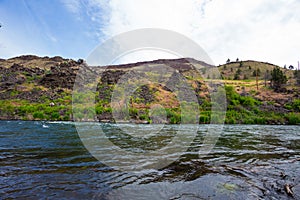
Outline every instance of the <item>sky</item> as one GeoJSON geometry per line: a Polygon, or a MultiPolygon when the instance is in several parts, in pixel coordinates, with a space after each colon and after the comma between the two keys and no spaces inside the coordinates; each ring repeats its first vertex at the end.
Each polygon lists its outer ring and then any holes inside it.
{"type": "MultiPolygon", "coordinates": [[[[227,59],[254,60],[268,62],[282,66],[296,65],[300,58],[300,0],[294,0],[169,0],[0,0],[0,58],[8,58],[28,54],[32,54],[40,56],[59,56],[76,59],[81,58],[85,59],[100,44],[118,34],[141,28],[160,28],[174,31],[184,35],[193,40],[204,49],[216,65],[225,63],[227,59]]],[[[155,52],[143,56],[135,55],[125,62],[134,62],[144,60],[151,60],[159,58],[174,58],[163,52],[155,52]]]]}

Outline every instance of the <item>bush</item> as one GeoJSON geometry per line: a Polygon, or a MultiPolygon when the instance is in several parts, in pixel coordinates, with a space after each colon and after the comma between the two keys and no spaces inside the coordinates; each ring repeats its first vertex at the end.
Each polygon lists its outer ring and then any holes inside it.
{"type": "Polygon", "coordinates": [[[142,120],[147,120],[148,121],[149,120],[149,116],[147,114],[143,114],[139,116],[139,119],[142,120]]]}
{"type": "Polygon", "coordinates": [[[175,114],[175,115],[170,118],[170,123],[173,124],[177,124],[181,122],[181,118],[180,115],[175,114]]]}
{"type": "Polygon", "coordinates": [[[241,103],[246,106],[248,106],[252,107],[256,104],[258,104],[257,100],[256,100],[253,98],[249,96],[243,97],[244,96],[240,96],[240,98],[239,98],[241,103]]]}
{"type": "Polygon", "coordinates": [[[112,108],[110,107],[105,107],[104,110],[105,113],[112,113],[112,108]]]}
{"type": "Polygon", "coordinates": [[[95,110],[96,114],[100,115],[101,114],[104,112],[104,107],[100,105],[97,105],[95,108],[95,110]]]}
{"type": "Polygon", "coordinates": [[[232,101],[231,99],[231,103],[234,107],[235,106],[240,104],[239,100],[233,99],[232,101]]]}
{"type": "Polygon", "coordinates": [[[289,110],[292,110],[296,112],[300,112],[300,99],[295,99],[292,103],[286,104],[284,107],[289,110]]]}
{"type": "Polygon", "coordinates": [[[242,96],[237,93],[232,86],[226,86],[225,88],[228,102],[230,102],[230,105],[236,106],[242,104],[240,105],[251,107],[255,107],[253,106],[258,105],[261,103],[252,97],[250,96],[242,96]]]}
{"type": "Polygon", "coordinates": [[[164,110],[166,110],[167,118],[171,124],[177,124],[181,122],[181,115],[179,111],[177,113],[176,110],[171,109],[167,108],[164,110]]]}
{"type": "Polygon", "coordinates": [[[57,112],[55,112],[51,114],[51,119],[54,120],[59,120],[60,118],[60,114],[57,112]]]}
{"type": "Polygon", "coordinates": [[[44,119],[45,117],[44,118],[44,113],[41,111],[37,111],[33,113],[33,118],[36,119],[44,119]]]}
{"type": "Polygon", "coordinates": [[[32,105],[24,105],[19,107],[19,112],[23,113],[24,112],[27,114],[29,114],[34,112],[38,109],[34,106],[32,105]]]}
{"type": "Polygon", "coordinates": [[[226,117],[225,123],[228,124],[236,124],[236,120],[234,118],[226,117]]]}
{"type": "Polygon", "coordinates": [[[134,118],[137,118],[138,116],[138,109],[134,108],[129,108],[129,115],[134,118]]]}
{"type": "Polygon", "coordinates": [[[201,104],[200,106],[202,110],[211,110],[212,104],[210,101],[204,100],[201,104]]]}
{"type": "Polygon", "coordinates": [[[64,115],[66,116],[63,116],[62,120],[65,121],[69,121],[70,120],[70,116],[68,115],[64,115]]]}
{"type": "Polygon", "coordinates": [[[300,112],[300,99],[295,99],[292,104],[292,107],[294,111],[300,112]]]}
{"type": "Polygon", "coordinates": [[[235,99],[238,95],[235,91],[233,86],[225,86],[225,90],[226,92],[227,98],[231,99],[235,99]]]}
{"type": "Polygon", "coordinates": [[[289,125],[296,125],[300,124],[300,114],[298,113],[290,113],[286,115],[287,120],[289,125]]]}
{"type": "Polygon", "coordinates": [[[199,122],[202,123],[207,124],[205,123],[209,123],[210,120],[208,116],[204,115],[201,115],[199,118],[199,122]]]}
{"type": "Polygon", "coordinates": [[[247,118],[243,120],[243,124],[255,124],[254,120],[250,118],[247,118]]]}
{"type": "Polygon", "coordinates": [[[84,117],[83,113],[81,112],[77,112],[73,114],[73,117],[75,121],[79,121],[77,120],[81,121],[84,117]]]}
{"type": "Polygon", "coordinates": [[[266,124],[266,119],[261,117],[258,117],[254,119],[254,123],[257,124],[261,124],[262,125],[266,124]]]}

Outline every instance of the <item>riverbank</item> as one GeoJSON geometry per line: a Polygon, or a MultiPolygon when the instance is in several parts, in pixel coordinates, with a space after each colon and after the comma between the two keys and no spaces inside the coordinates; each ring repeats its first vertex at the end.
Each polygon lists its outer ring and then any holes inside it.
{"type": "MultiPolygon", "coordinates": [[[[0,101],[1,105],[1,113],[0,120],[17,120],[40,121],[74,121],[70,105],[45,106],[45,104],[27,104],[18,100],[12,101],[0,101]]],[[[237,110],[230,108],[226,111],[226,117],[224,123],[227,124],[245,124],[278,125],[300,125],[300,114],[297,112],[289,112],[285,113],[264,111],[258,110],[256,106],[249,110],[242,107],[237,110]]],[[[167,109],[167,121],[159,122],[152,122],[150,117],[144,116],[137,116],[133,119],[126,121],[118,121],[118,123],[150,124],[160,123],[171,124],[180,124],[180,112],[176,109],[167,109]]],[[[111,112],[106,112],[102,114],[96,114],[93,119],[83,115],[81,119],[76,118],[76,121],[85,121],[87,122],[96,121],[104,123],[115,123],[111,112]]],[[[210,124],[211,111],[205,110],[207,111],[200,111],[199,124],[210,124]]],[[[130,112],[139,112],[138,110],[134,111],[130,110],[130,112]]],[[[87,109],[92,109],[91,107],[87,109]]]]}
{"type": "MultiPolygon", "coordinates": [[[[267,72],[272,70],[275,65],[252,61],[244,61],[242,65],[235,62],[220,66],[218,68],[224,80],[210,79],[208,71],[213,67],[199,61],[182,59],[172,60],[161,60],[123,65],[100,67],[94,71],[100,78],[94,93],[86,92],[86,86],[82,85],[80,93],[74,93],[73,88],[76,76],[80,67],[83,72],[89,71],[82,60],[76,61],[59,57],[52,57],[23,56],[0,61],[1,82],[0,87],[0,120],[13,120],[82,121],[114,122],[113,111],[125,105],[125,99],[121,99],[115,107],[111,103],[111,98],[116,89],[119,80],[131,71],[135,72],[139,71],[138,79],[152,78],[162,82],[145,84],[134,89],[126,104],[128,112],[120,111],[127,114],[122,121],[134,123],[156,123],[177,124],[181,123],[181,112],[180,103],[177,98],[177,93],[170,90],[179,79],[177,73],[183,76],[187,83],[194,91],[199,104],[198,106],[200,115],[198,120],[200,124],[211,123],[211,109],[214,104],[210,98],[210,89],[207,84],[208,79],[225,85],[226,99],[222,100],[227,106],[225,124],[268,124],[273,125],[286,124],[295,125],[300,124],[300,92],[293,74],[292,70],[284,69],[290,81],[279,91],[275,91],[269,86],[269,81],[264,78],[267,72]],[[166,65],[175,71],[168,74],[157,70],[144,71],[151,66],[166,65]],[[261,68],[260,76],[256,77],[251,75],[251,70],[258,66],[261,68]],[[238,70],[241,77],[236,80],[232,80],[238,70]],[[160,104],[164,109],[154,110],[160,104]],[[199,75],[199,69],[204,75],[205,79],[199,75]],[[72,111],[72,102],[77,103],[72,111]],[[153,117],[155,115],[160,117],[153,117]]],[[[134,77],[130,77],[132,82],[136,81],[134,77]]]]}

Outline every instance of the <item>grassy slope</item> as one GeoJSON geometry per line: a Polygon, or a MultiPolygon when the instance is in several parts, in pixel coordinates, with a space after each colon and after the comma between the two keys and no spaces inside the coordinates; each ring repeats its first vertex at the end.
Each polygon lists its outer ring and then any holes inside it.
{"type": "MultiPolygon", "coordinates": [[[[105,82],[104,80],[98,85],[98,89],[96,93],[96,108],[90,104],[84,104],[92,96],[88,94],[80,94],[79,99],[80,106],[76,107],[77,111],[76,117],[72,113],[72,90],[73,89],[58,81],[70,75],[68,71],[71,67],[73,70],[79,68],[76,62],[58,57],[52,58],[27,57],[25,56],[2,61],[0,63],[2,71],[11,68],[12,64],[17,64],[27,69],[42,69],[41,72],[23,70],[14,72],[9,71],[10,75],[6,74],[1,74],[2,84],[0,91],[1,96],[0,105],[0,119],[7,119],[40,120],[94,120],[94,116],[103,121],[111,120],[112,109],[110,103],[110,96],[115,84],[110,81],[105,82]],[[18,83],[11,84],[9,81],[12,77],[17,77],[18,83]],[[49,87],[55,83],[59,85],[56,87],[49,87]],[[59,73],[64,71],[64,75],[59,73]]],[[[253,61],[243,61],[242,65],[238,62],[229,63],[218,67],[225,80],[228,107],[225,122],[232,124],[238,123],[249,124],[300,124],[300,111],[299,86],[295,86],[295,82],[291,70],[285,70],[285,74],[289,77],[289,81],[285,88],[289,89],[284,93],[274,93],[265,82],[264,77],[266,72],[272,70],[275,65],[253,61]],[[258,90],[253,72],[256,68],[260,70],[258,90]],[[241,72],[239,78],[240,80],[232,80],[238,68],[241,72]]],[[[164,85],[156,84],[150,84],[140,88],[130,97],[129,112],[130,116],[128,120],[132,120],[136,122],[144,121],[162,123],[180,123],[180,115],[181,111],[176,96],[173,92],[167,90],[164,85]],[[162,105],[165,109],[167,119],[154,119],[150,117],[152,109],[156,104],[162,105]]],[[[181,71],[187,79],[189,83],[197,93],[200,104],[200,123],[209,123],[211,104],[208,89],[200,76],[192,70],[181,71]]],[[[111,70],[112,74],[106,79],[112,79],[119,70],[124,70],[124,67],[114,66],[111,70]]],[[[185,63],[179,60],[174,62],[179,66],[186,66],[185,63]]],[[[155,73],[149,72],[150,75],[157,76],[155,73]]]]}

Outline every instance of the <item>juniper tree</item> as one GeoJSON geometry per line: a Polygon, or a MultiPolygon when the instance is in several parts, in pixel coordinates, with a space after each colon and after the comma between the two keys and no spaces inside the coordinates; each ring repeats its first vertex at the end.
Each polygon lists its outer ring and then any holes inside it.
{"type": "Polygon", "coordinates": [[[238,69],[235,74],[234,76],[234,80],[240,80],[241,71],[242,70],[238,69]]]}
{"type": "Polygon", "coordinates": [[[254,70],[252,75],[255,76],[260,76],[261,72],[259,68],[258,68],[254,70]]]}
{"type": "Polygon", "coordinates": [[[271,85],[274,90],[277,91],[280,89],[281,89],[282,85],[286,83],[287,82],[287,78],[282,71],[277,65],[271,72],[271,85]]]}

